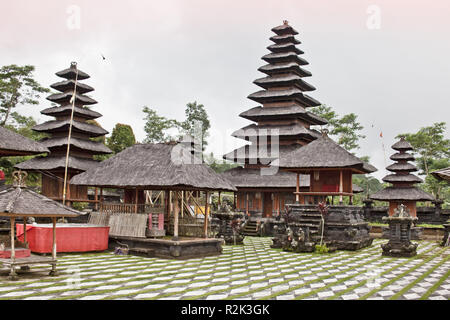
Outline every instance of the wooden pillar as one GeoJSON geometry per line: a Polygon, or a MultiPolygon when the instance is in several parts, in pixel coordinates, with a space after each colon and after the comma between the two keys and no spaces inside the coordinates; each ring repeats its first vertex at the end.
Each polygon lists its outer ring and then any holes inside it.
{"type": "Polygon", "coordinates": [[[136,187],[135,192],[135,210],[134,210],[136,214],[138,211],[138,190],[136,187]]]}
{"type": "Polygon", "coordinates": [[[246,197],[246,215],[249,215],[249,196],[248,192],[245,193],[246,197]]]}
{"type": "Polygon", "coordinates": [[[23,217],[23,221],[24,235],[24,243],[26,248],[28,248],[27,237],[27,224],[26,217],[23,217]]]}
{"type": "Polygon", "coordinates": [[[16,218],[12,217],[10,219],[10,224],[11,224],[10,228],[11,236],[10,234],[11,246],[11,260],[14,261],[15,259],[15,219],[16,218]]]}
{"type": "Polygon", "coordinates": [[[278,198],[277,199],[278,205],[277,203],[278,208],[277,212],[277,216],[279,216],[281,211],[281,201],[282,195],[283,194],[279,193],[277,195],[278,198]]]}
{"type": "Polygon", "coordinates": [[[234,200],[233,198],[234,202],[234,207],[236,211],[237,209],[237,195],[235,191],[233,194],[234,200]]]}
{"type": "Polygon", "coordinates": [[[300,193],[300,175],[301,174],[297,173],[296,184],[296,202],[297,204],[300,203],[300,196],[299,191],[300,193]]]}
{"type": "Polygon", "coordinates": [[[339,204],[342,204],[343,202],[343,198],[342,194],[343,190],[343,170],[340,170],[340,176],[339,187],[339,191],[341,194],[339,196],[339,204]]]}
{"type": "Polygon", "coordinates": [[[220,207],[221,203],[221,191],[219,191],[218,196],[219,197],[218,200],[218,204],[220,207]]]}
{"type": "MultiPolygon", "coordinates": [[[[15,219],[16,218],[12,217],[10,219],[10,224],[11,224],[10,228],[11,238],[10,236],[11,246],[11,261],[14,262],[15,260],[15,219]]],[[[14,265],[11,265],[10,270],[9,279],[12,280],[16,280],[17,278],[17,274],[16,274],[14,265]]]]}
{"type": "Polygon", "coordinates": [[[184,213],[184,191],[181,191],[181,216],[183,219],[184,213]]]}
{"type": "Polygon", "coordinates": [[[178,193],[179,192],[175,191],[174,204],[174,229],[173,233],[174,233],[173,239],[174,241],[178,241],[179,237],[178,238],[179,218],[179,210],[178,197],[178,193]]]}
{"type": "Polygon", "coordinates": [[[56,217],[52,217],[53,231],[52,251],[52,261],[53,259],[52,266],[52,270],[50,271],[50,275],[54,276],[57,275],[56,268],[57,246],[56,248],[56,217]]]}
{"type": "Polygon", "coordinates": [[[207,190],[205,193],[205,206],[204,223],[204,238],[208,238],[208,219],[209,215],[208,213],[209,197],[209,193],[207,190]]]}
{"type": "Polygon", "coordinates": [[[95,203],[95,211],[98,211],[98,189],[99,188],[95,187],[95,199],[94,197],[95,203]]]}
{"type": "Polygon", "coordinates": [[[103,201],[103,188],[100,188],[100,209],[102,207],[103,201]]]}

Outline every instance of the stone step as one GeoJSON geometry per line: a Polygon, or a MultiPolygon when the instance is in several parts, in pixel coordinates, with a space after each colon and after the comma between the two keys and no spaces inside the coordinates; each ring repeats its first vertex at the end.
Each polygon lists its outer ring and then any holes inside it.
{"type": "Polygon", "coordinates": [[[141,256],[152,257],[154,257],[155,250],[153,249],[137,247],[135,247],[129,249],[129,254],[133,254],[141,256]]]}

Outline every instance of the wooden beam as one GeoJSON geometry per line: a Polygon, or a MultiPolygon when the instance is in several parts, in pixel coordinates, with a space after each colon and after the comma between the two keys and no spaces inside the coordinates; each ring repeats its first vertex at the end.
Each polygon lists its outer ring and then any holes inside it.
{"type": "Polygon", "coordinates": [[[95,209],[97,212],[99,208],[98,207],[98,201],[97,203],[98,199],[98,189],[99,188],[95,187],[95,199],[94,197],[95,203],[95,209]]]}
{"type": "Polygon", "coordinates": [[[11,260],[14,261],[15,261],[15,219],[16,218],[12,217],[10,219],[10,224],[11,224],[10,228],[11,236],[10,234],[11,246],[11,260]]]}
{"type": "Polygon", "coordinates": [[[135,192],[135,213],[137,213],[138,209],[138,190],[136,187],[135,192]]]}
{"type": "Polygon", "coordinates": [[[339,179],[340,179],[339,184],[339,194],[340,192],[339,199],[339,204],[342,204],[343,202],[343,195],[342,197],[343,189],[343,170],[339,170],[340,174],[339,179]]]}
{"type": "Polygon", "coordinates": [[[249,215],[249,196],[248,192],[244,193],[246,194],[246,215],[249,215]]]}
{"type": "Polygon", "coordinates": [[[296,203],[300,203],[300,193],[299,195],[300,189],[300,175],[301,174],[297,173],[296,182],[296,203]]]}

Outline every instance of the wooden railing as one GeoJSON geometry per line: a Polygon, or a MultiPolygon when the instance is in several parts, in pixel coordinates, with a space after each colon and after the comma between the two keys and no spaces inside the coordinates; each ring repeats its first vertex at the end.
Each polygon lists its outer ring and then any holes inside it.
{"type": "Polygon", "coordinates": [[[113,213],[164,213],[164,208],[156,207],[151,206],[153,205],[147,204],[133,204],[113,203],[101,203],[99,210],[100,212],[113,213]]]}

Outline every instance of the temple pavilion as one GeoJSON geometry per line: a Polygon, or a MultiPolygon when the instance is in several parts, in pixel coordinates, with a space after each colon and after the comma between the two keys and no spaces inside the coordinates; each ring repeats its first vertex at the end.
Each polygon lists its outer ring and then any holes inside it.
{"type": "Polygon", "coordinates": [[[399,141],[392,145],[392,149],[398,151],[391,156],[390,159],[396,162],[385,168],[393,173],[386,176],[382,179],[385,182],[392,184],[392,186],[383,189],[371,195],[370,198],[374,200],[386,201],[389,202],[389,216],[393,216],[396,210],[400,205],[404,205],[406,210],[412,217],[416,217],[416,201],[431,201],[435,200],[432,195],[413,185],[423,182],[422,179],[411,173],[418,170],[415,165],[408,162],[416,160],[413,155],[406,151],[413,151],[413,148],[409,142],[402,136],[399,141]]]}
{"type": "Polygon", "coordinates": [[[325,129],[319,138],[305,146],[299,147],[271,164],[280,167],[280,169],[296,173],[297,178],[295,195],[297,204],[317,204],[323,201],[327,201],[329,196],[338,198],[341,205],[344,197],[349,197],[349,204],[352,204],[354,194],[352,180],[352,174],[365,174],[374,172],[378,169],[363,161],[340,146],[329,137],[325,129]],[[300,191],[302,173],[309,176],[309,187],[307,191],[300,191]]]}
{"type": "Polygon", "coordinates": [[[43,153],[48,153],[49,149],[41,143],[38,142],[25,137],[10,130],[0,126],[0,157],[17,156],[22,156],[35,155],[43,153]]]}
{"type": "MultiPolygon", "coordinates": [[[[309,64],[301,55],[305,53],[296,47],[300,43],[295,36],[299,33],[285,20],[282,25],[273,28],[274,35],[270,39],[273,43],[266,48],[271,52],[261,57],[267,64],[257,69],[266,75],[253,82],[263,89],[247,96],[252,100],[262,105],[250,109],[240,114],[243,118],[256,122],[234,132],[232,136],[242,139],[250,143],[225,155],[224,158],[244,165],[224,172],[224,176],[230,180],[238,189],[236,204],[238,210],[249,212],[262,212],[263,217],[269,217],[283,209],[286,203],[292,203],[296,184],[296,175],[289,172],[278,171],[270,174],[262,174],[261,168],[267,167],[269,163],[278,157],[282,158],[293,150],[319,138],[321,133],[311,127],[315,125],[324,125],[328,121],[308,111],[309,107],[320,106],[319,102],[305,93],[316,89],[303,79],[312,75],[303,67],[309,64]]],[[[302,176],[300,187],[306,190],[309,186],[309,176],[302,176]]]]}
{"type": "MultiPolygon", "coordinates": [[[[41,173],[42,179],[42,194],[54,200],[63,201],[63,189],[67,150],[70,143],[70,149],[68,163],[68,180],[75,175],[97,166],[98,162],[93,159],[94,155],[108,154],[112,151],[102,143],[93,139],[105,136],[108,132],[96,124],[94,120],[102,116],[99,112],[91,110],[90,106],[98,102],[85,94],[95,90],[90,86],[79,81],[90,78],[89,75],[78,69],[74,62],[67,68],[55,74],[64,80],[51,85],[52,88],[60,92],[51,95],[46,99],[57,105],[43,110],[40,113],[56,118],[31,128],[35,131],[48,134],[48,137],[40,141],[42,145],[50,150],[50,154],[45,157],[37,157],[19,164],[15,167],[23,170],[41,173]],[[73,118],[72,127],[70,127],[72,116],[73,118]],[[68,138],[70,130],[71,132],[70,141],[68,138]]],[[[69,204],[74,201],[88,201],[87,187],[68,184],[66,200],[69,204]]]]}
{"type": "Polygon", "coordinates": [[[168,258],[185,258],[220,254],[222,239],[212,239],[209,205],[212,191],[237,191],[232,183],[205,165],[195,153],[191,144],[171,142],[169,143],[143,144],[135,144],[101,163],[96,167],[72,178],[71,183],[87,187],[111,188],[132,191],[130,196],[125,196],[125,202],[116,204],[100,203],[99,217],[109,217],[110,240],[129,245],[131,251],[168,258]],[[154,205],[147,203],[140,195],[150,190],[162,192],[162,200],[154,205]],[[201,201],[204,205],[198,213],[192,207],[199,207],[201,201]],[[173,236],[171,238],[157,239],[169,235],[173,236]]]}

